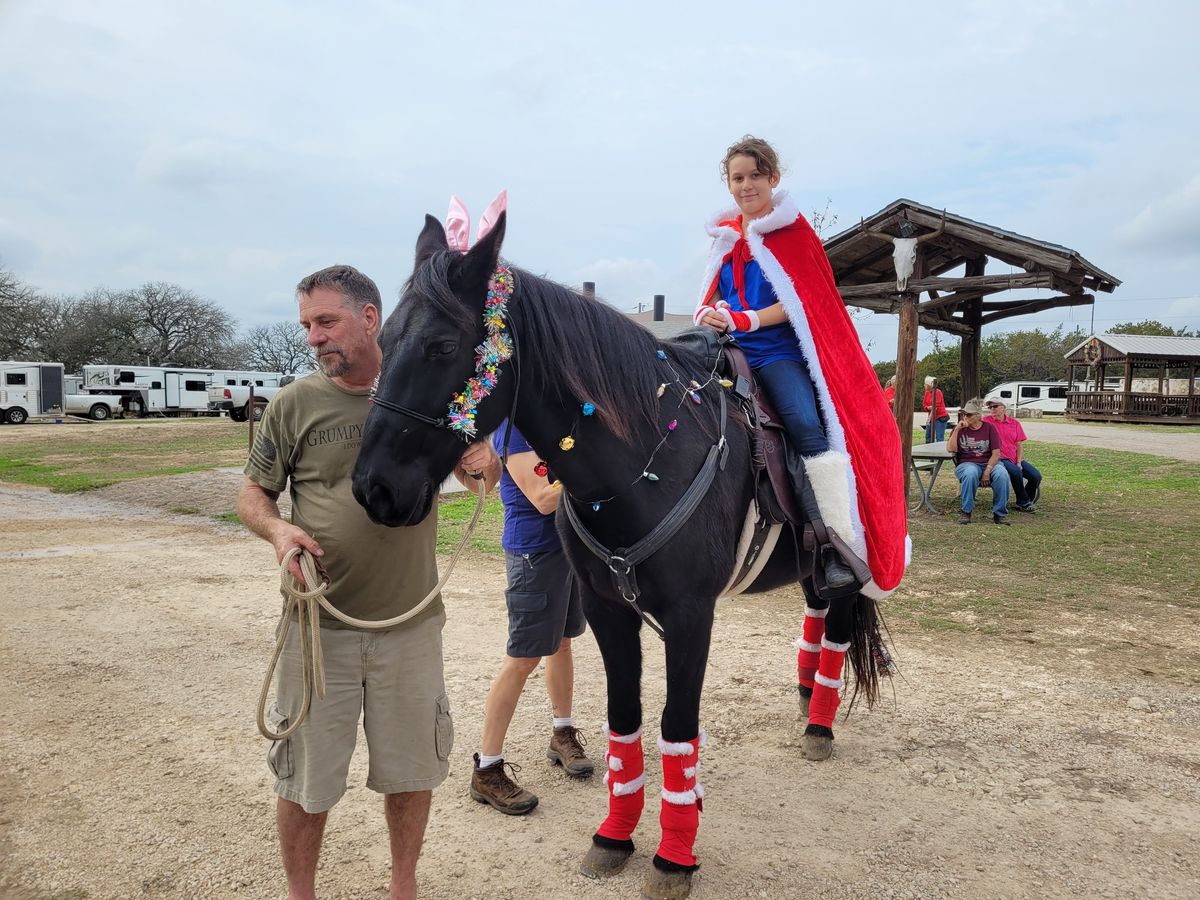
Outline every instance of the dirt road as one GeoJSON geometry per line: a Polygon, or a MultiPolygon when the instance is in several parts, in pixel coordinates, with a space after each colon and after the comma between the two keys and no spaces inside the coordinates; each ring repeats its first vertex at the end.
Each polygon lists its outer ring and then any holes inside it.
{"type": "MultiPolygon", "coordinates": [[[[722,603],[701,718],[712,742],[702,757],[706,802],[697,849],[703,862],[693,897],[890,897],[1197,896],[1200,892],[1200,702],[1195,685],[1143,676],[1088,652],[1098,628],[1120,628],[1128,642],[1152,656],[1164,634],[1151,617],[1086,622],[1017,644],[959,632],[899,632],[895,637],[904,679],[895,682],[896,699],[839,725],[835,758],[819,765],[800,759],[792,650],[802,610],[794,593],[722,603]]],[[[166,494],[172,507],[232,506],[210,474],[172,478],[167,489],[124,485],[97,496],[66,496],[0,485],[0,573],[4,586],[0,638],[0,896],[31,898],[283,898],[273,827],[273,798],[252,713],[279,603],[268,547],[236,527],[152,508],[166,494]]],[[[448,587],[447,677],[458,732],[450,780],[438,792],[418,877],[425,898],[636,897],[657,841],[657,790],[651,790],[631,867],[607,884],[586,881],[575,870],[606,804],[601,783],[570,783],[544,759],[549,715],[540,673],[535,676],[513,723],[506,752],[543,804],[528,818],[505,818],[467,797],[470,755],[477,747],[484,694],[504,645],[503,564],[485,557],[466,561],[448,587]]],[[[367,790],[361,746],[346,797],[332,814],[320,878],[323,898],[382,898],[389,868],[379,799],[367,790]]],[[[576,717],[602,755],[603,678],[594,642],[578,641],[576,717]]],[[[647,732],[652,735],[662,700],[661,649],[647,638],[647,732]]],[[[1174,623],[1171,641],[1197,650],[1196,612],[1165,604],[1174,623]]],[[[648,751],[648,784],[659,783],[658,757],[648,751]]]]}

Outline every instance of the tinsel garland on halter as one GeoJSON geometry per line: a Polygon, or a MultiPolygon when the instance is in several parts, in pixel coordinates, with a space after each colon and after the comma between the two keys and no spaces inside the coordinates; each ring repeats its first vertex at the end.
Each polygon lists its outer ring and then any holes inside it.
{"type": "Polygon", "coordinates": [[[476,374],[468,380],[463,390],[453,397],[449,405],[448,423],[450,428],[469,440],[477,436],[475,420],[479,403],[493,391],[498,381],[500,365],[512,356],[513,347],[510,335],[506,331],[507,304],[513,293],[514,280],[510,267],[501,263],[489,279],[483,315],[486,337],[476,349],[476,374]]]}

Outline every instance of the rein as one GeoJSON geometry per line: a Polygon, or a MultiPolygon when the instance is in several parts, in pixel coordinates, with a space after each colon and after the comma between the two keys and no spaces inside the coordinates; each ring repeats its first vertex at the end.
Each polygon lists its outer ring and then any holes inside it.
{"type": "Polygon", "coordinates": [[[256,726],[267,740],[278,741],[288,738],[307,717],[314,693],[321,700],[325,695],[325,675],[320,639],[319,605],[335,618],[356,629],[374,631],[390,629],[418,616],[441,592],[452,573],[481,516],[486,494],[483,483],[480,479],[476,484],[477,502],[473,515],[444,573],[437,583],[417,605],[403,613],[385,620],[364,620],[347,615],[336,608],[325,596],[330,583],[318,575],[315,561],[309,551],[296,546],[286,553],[280,565],[281,589],[284,599],[284,606],[276,631],[276,642],[259,696],[256,726]],[[282,732],[272,732],[266,723],[266,708],[270,686],[292,624],[293,612],[299,629],[302,660],[303,695],[301,708],[295,719],[282,732]],[[290,571],[289,565],[297,556],[304,579],[302,585],[290,571]]]}
{"type": "Polygon", "coordinates": [[[725,392],[720,391],[720,437],[710,449],[704,463],[688,488],[664,518],[644,537],[630,547],[611,550],[594,537],[582,521],[570,497],[562,506],[568,521],[584,546],[608,567],[623,598],[646,624],[650,626],[663,641],[667,640],[663,627],[641,608],[638,602],[640,593],[634,569],[658,550],[679,531],[695,511],[711,486],[718,470],[724,470],[728,452],[726,437],[727,404],[725,392]]]}

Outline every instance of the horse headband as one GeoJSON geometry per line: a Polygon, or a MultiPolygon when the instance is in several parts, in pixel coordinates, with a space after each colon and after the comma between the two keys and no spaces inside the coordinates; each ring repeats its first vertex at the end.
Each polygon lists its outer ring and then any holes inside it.
{"type": "MultiPolygon", "coordinates": [[[[482,318],[486,332],[484,340],[475,350],[475,373],[467,382],[463,390],[451,399],[447,427],[469,440],[477,436],[475,421],[478,404],[493,391],[498,380],[500,365],[512,356],[513,348],[511,337],[506,331],[507,303],[513,292],[514,280],[511,270],[505,263],[499,263],[489,280],[482,318]]],[[[470,215],[457,195],[451,197],[445,227],[449,248],[464,253],[469,249],[470,215]]],[[[507,193],[503,190],[486,209],[481,219],[476,240],[480,240],[488,233],[507,206],[507,193]]]]}

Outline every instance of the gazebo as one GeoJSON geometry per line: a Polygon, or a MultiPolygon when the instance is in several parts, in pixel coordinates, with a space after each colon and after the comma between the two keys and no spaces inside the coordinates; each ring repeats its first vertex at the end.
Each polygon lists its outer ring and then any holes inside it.
{"type": "Polygon", "coordinates": [[[895,415],[901,436],[906,474],[911,453],[913,410],[906,398],[913,398],[919,326],[960,336],[963,397],[980,395],[979,352],[983,327],[1013,317],[1060,307],[1092,305],[1095,291],[1112,292],[1121,282],[1088,261],[1072,249],[1038,240],[905,199],[899,199],[852,227],[824,242],[844,303],[879,313],[897,313],[900,319],[897,355],[895,415]],[[1001,300],[992,298],[1003,291],[1047,288],[1053,295],[1001,300]],[[986,274],[989,259],[1017,270],[1009,273],[986,274]],[[946,274],[960,267],[963,273],[952,277],[946,274]]]}
{"type": "Polygon", "coordinates": [[[1066,354],[1068,387],[1066,417],[1080,420],[1188,424],[1200,423],[1200,395],[1196,394],[1200,369],[1200,338],[1122,334],[1102,334],[1085,340],[1066,354]],[[1106,384],[1105,371],[1113,368],[1121,370],[1121,381],[1117,384],[1106,384]],[[1186,371],[1186,378],[1170,379],[1170,370],[1186,371]],[[1137,370],[1153,373],[1151,377],[1135,377],[1137,370]],[[1087,372],[1083,380],[1075,377],[1081,367],[1087,372]]]}

